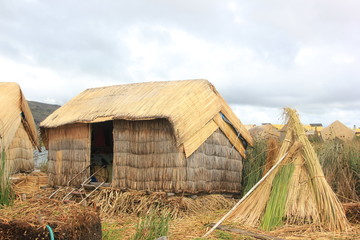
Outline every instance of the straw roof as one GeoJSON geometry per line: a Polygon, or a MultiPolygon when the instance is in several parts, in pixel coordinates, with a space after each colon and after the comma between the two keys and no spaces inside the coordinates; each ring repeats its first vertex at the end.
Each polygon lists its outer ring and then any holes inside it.
{"type": "Polygon", "coordinates": [[[253,141],[246,128],[232,111],[229,106],[216,90],[214,86],[207,80],[186,80],[182,81],[171,81],[138,83],[88,89],[78,95],[45,119],[40,125],[41,128],[54,128],[65,125],[77,123],[93,123],[117,119],[132,120],[148,120],[161,118],[165,118],[172,124],[177,146],[183,145],[185,150],[186,156],[190,156],[209,136],[219,128],[224,132],[238,151],[245,156],[245,144],[249,144],[252,145],[253,141]],[[239,138],[239,135],[247,142],[244,144],[239,138]]]}
{"type": "Polygon", "coordinates": [[[325,140],[332,140],[336,138],[343,140],[352,140],[354,137],[355,136],[355,132],[346,126],[338,120],[337,120],[331,124],[327,127],[321,130],[321,135],[324,141],[325,140]]]}
{"type": "Polygon", "coordinates": [[[276,127],[275,127],[271,124],[265,124],[267,125],[256,126],[252,128],[249,129],[249,131],[251,135],[254,139],[265,139],[274,138],[279,139],[280,135],[280,133],[276,127]]]}
{"type": "Polygon", "coordinates": [[[34,147],[38,147],[38,137],[36,127],[31,111],[25,98],[18,84],[10,82],[0,82],[0,131],[1,143],[6,150],[11,143],[21,123],[28,135],[31,142],[34,147]]]}

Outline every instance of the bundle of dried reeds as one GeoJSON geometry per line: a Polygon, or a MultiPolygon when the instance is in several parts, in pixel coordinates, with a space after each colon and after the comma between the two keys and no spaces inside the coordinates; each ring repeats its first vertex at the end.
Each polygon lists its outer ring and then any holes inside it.
{"type": "Polygon", "coordinates": [[[285,113],[287,120],[287,133],[278,154],[277,163],[285,154],[286,157],[267,177],[237,208],[230,216],[230,220],[239,222],[246,225],[255,226],[260,226],[267,230],[271,230],[278,226],[286,223],[291,224],[298,224],[313,223],[318,224],[326,229],[334,231],[343,231],[347,230],[349,226],[341,204],[324,177],[319,161],[315,152],[305,134],[303,127],[295,110],[286,108],[285,113]]]}

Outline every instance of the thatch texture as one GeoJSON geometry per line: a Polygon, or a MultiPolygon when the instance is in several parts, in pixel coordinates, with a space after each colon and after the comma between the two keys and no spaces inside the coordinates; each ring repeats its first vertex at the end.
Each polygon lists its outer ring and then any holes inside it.
{"type": "MultiPolygon", "coordinates": [[[[229,121],[232,125],[234,134],[242,137],[248,144],[252,145],[252,138],[246,129],[211,83],[206,80],[188,80],[184,81],[154,82],[130,84],[90,89],[83,92],[71,100],[48,117],[39,125],[43,128],[53,128],[69,124],[78,123],[91,123],[117,119],[130,120],[148,120],[160,118],[165,118],[171,123],[177,147],[183,146],[186,156],[190,156],[209,136],[209,129],[217,130],[208,125],[211,120],[221,112],[229,121]],[[202,130],[205,126],[206,131],[202,130]]],[[[243,156],[245,156],[245,151],[240,149],[239,144],[238,149],[243,156]]],[[[230,138],[227,131],[224,132],[230,138]]]]}
{"type": "Polygon", "coordinates": [[[182,149],[176,146],[173,131],[170,123],[165,119],[156,119],[158,120],[134,121],[118,120],[114,122],[114,164],[113,187],[137,190],[149,190],[154,191],[158,190],[174,192],[187,192],[191,193],[204,192],[238,192],[241,187],[242,158],[239,153],[220,129],[217,130],[187,159],[182,149]]]}
{"type": "Polygon", "coordinates": [[[38,137],[36,128],[32,114],[25,98],[18,84],[14,83],[0,83],[0,128],[1,148],[5,149],[8,161],[11,168],[11,172],[31,170],[34,166],[33,159],[33,149],[38,147],[38,137]]]}
{"type": "MultiPolygon", "coordinates": [[[[89,124],[73,124],[68,126],[64,126],[52,129],[48,129],[47,134],[47,138],[51,139],[49,142],[49,148],[48,163],[49,183],[52,185],[65,185],[72,178],[90,164],[90,135],[89,124]]],[[[82,175],[75,179],[72,183],[74,185],[81,183],[89,174],[90,169],[82,175]]]]}
{"type": "Polygon", "coordinates": [[[327,127],[321,130],[321,137],[322,137],[324,141],[337,139],[344,140],[352,140],[355,136],[355,132],[346,126],[342,123],[339,121],[337,120],[331,124],[327,127]]]}
{"type": "Polygon", "coordinates": [[[291,109],[285,109],[286,115],[288,119],[286,136],[280,149],[278,155],[276,162],[282,160],[281,164],[274,168],[267,177],[231,214],[230,219],[246,225],[255,226],[260,226],[264,229],[271,230],[283,224],[304,224],[311,223],[318,224],[329,230],[336,231],[346,231],[349,227],[344,211],[338,199],[326,181],[317,156],[307,137],[296,112],[291,109]],[[282,156],[286,156],[284,160],[282,156]]]}
{"type": "Polygon", "coordinates": [[[33,153],[34,151],[33,147],[30,141],[29,142],[28,134],[25,130],[22,124],[20,124],[18,129],[14,136],[13,140],[9,146],[7,152],[7,159],[9,162],[10,168],[13,170],[10,172],[17,172],[21,171],[32,170],[34,167],[33,153]]]}

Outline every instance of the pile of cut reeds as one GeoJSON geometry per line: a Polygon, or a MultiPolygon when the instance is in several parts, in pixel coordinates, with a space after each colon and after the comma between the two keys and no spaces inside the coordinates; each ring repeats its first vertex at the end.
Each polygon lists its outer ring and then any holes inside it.
{"type": "Polygon", "coordinates": [[[129,191],[123,192],[119,190],[109,189],[104,189],[94,194],[90,199],[88,203],[100,208],[100,214],[104,217],[108,217],[124,213],[140,215],[153,211],[157,212],[158,211],[169,213],[172,218],[180,218],[190,214],[200,213],[206,211],[215,211],[217,210],[231,207],[234,203],[233,199],[226,198],[222,195],[214,194],[199,196],[194,199],[183,196],[167,196],[167,194],[163,192],[154,192],[149,194],[143,191],[129,191]]]}
{"type": "Polygon", "coordinates": [[[11,181],[13,185],[13,188],[17,196],[22,196],[25,194],[27,198],[35,197],[33,196],[40,191],[40,187],[49,185],[48,184],[48,177],[46,173],[38,172],[33,172],[29,174],[19,173],[21,174],[16,174],[11,176],[11,181]]]}
{"type": "Polygon", "coordinates": [[[309,223],[321,226],[325,229],[333,231],[345,231],[350,227],[341,204],[325,178],[317,156],[305,133],[304,129],[295,110],[286,108],[285,113],[287,120],[286,135],[278,154],[275,162],[280,163],[270,171],[261,183],[241,203],[229,216],[229,220],[250,226],[259,226],[266,230],[272,230],[279,226],[286,224],[295,224],[300,225],[309,223]]]}
{"type": "Polygon", "coordinates": [[[27,201],[16,201],[13,206],[10,206],[0,209],[0,239],[24,239],[26,233],[26,239],[48,239],[49,235],[49,231],[46,227],[47,225],[52,228],[56,239],[78,239],[101,240],[101,223],[99,213],[92,208],[80,206],[77,204],[65,204],[60,201],[46,198],[39,199],[31,199],[27,201]]]}
{"type": "Polygon", "coordinates": [[[351,203],[343,203],[343,206],[347,217],[350,222],[360,224],[360,202],[353,202],[351,203]]]}

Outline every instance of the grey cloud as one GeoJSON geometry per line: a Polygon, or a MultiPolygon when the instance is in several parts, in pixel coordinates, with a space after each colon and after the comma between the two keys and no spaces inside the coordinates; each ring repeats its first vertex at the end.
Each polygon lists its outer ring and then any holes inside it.
{"type": "MultiPolygon", "coordinates": [[[[360,56],[360,30],[358,26],[360,16],[357,12],[360,6],[357,1],[347,1],[343,3],[321,0],[309,2],[297,1],[218,1],[214,0],[186,1],[182,0],[130,1],[69,1],[0,1],[0,57],[5,57],[30,66],[38,66],[50,69],[64,79],[64,85],[74,85],[66,79],[72,80],[79,76],[109,81],[113,83],[140,81],[206,77],[214,83],[226,100],[233,104],[241,104],[275,109],[290,105],[298,107],[307,114],[314,112],[328,113],[327,107],[337,111],[350,111],[355,108],[359,109],[360,96],[356,93],[360,86],[358,65],[360,56]],[[168,29],[182,31],[213,46],[246,49],[252,54],[249,59],[240,55],[233,59],[218,62],[207,59],[203,62],[195,62],[202,53],[195,50],[187,55],[174,48],[168,29]],[[155,42],[162,50],[155,62],[144,72],[142,68],[144,58],[131,59],[131,49],[123,39],[135,28],[139,29],[138,39],[140,43],[155,42]],[[302,48],[321,49],[329,54],[315,59],[309,66],[297,66],[296,57],[302,48]],[[333,63],[329,58],[333,55],[331,51],[353,57],[353,64],[333,63]],[[228,7],[231,2],[238,7],[233,9],[228,7]],[[134,68],[133,74],[129,72],[129,68],[134,68]],[[216,73],[216,79],[209,72],[216,73]]],[[[75,94],[88,87],[84,82],[80,82],[65,96],[54,92],[51,97],[56,97],[58,102],[65,102],[75,94]]]]}

